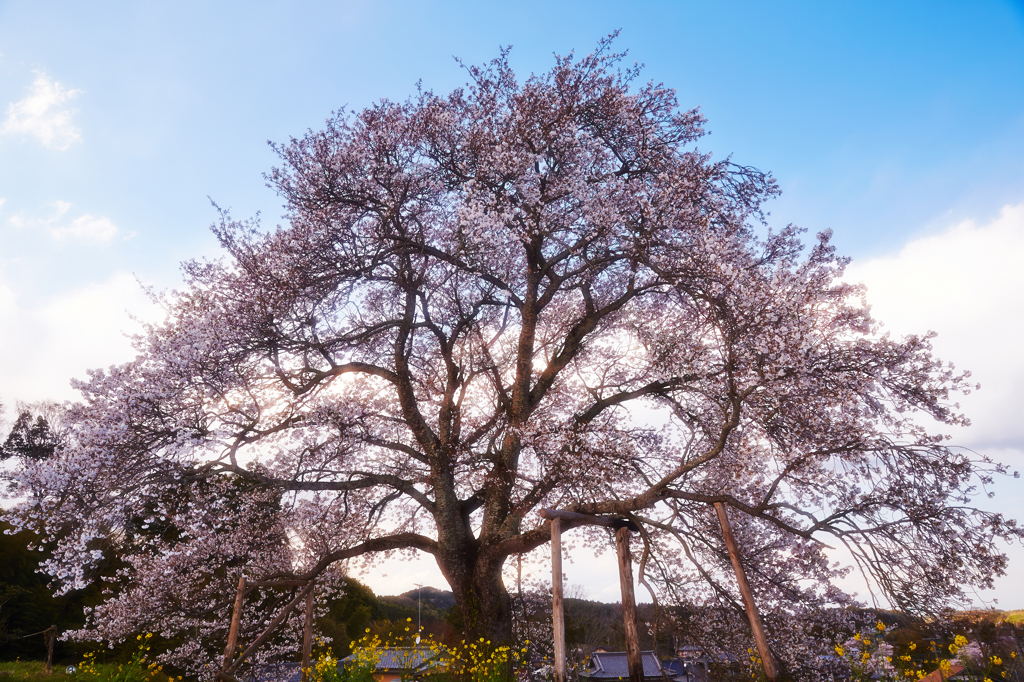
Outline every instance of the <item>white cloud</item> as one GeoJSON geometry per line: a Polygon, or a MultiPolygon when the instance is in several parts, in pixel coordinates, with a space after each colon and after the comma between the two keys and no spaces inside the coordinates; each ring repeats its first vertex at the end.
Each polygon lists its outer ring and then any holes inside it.
{"type": "Polygon", "coordinates": [[[57,243],[73,242],[92,242],[99,243],[111,241],[119,232],[118,227],[108,218],[84,213],[66,222],[66,216],[71,212],[72,204],[65,201],[55,201],[52,214],[46,218],[27,217],[23,214],[12,216],[8,221],[12,226],[20,228],[44,228],[57,243]]]}
{"type": "Polygon", "coordinates": [[[940,233],[908,242],[898,254],[852,264],[846,279],[866,283],[873,315],[896,335],[934,330],[939,334],[933,343],[937,356],[970,371],[983,388],[960,401],[974,424],[967,430],[953,435],[956,442],[978,448],[1007,447],[1024,450],[1024,354],[1019,351],[1024,332],[1024,204],[1005,207],[997,218],[984,225],[970,220],[950,227],[940,233]]]}
{"type": "Polygon", "coordinates": [[[64,106],[72,99],[81,94],[81,90],[67,89],[63,85],[40,72],[30,88],[29,94],[21,100],[8,104],[6,112],[7,116],[0,129],[0,134],[28,136],[35,137],[44,145],[55,149],[64,150],[81,138],[80,131],[73,123],[73,117],[77,110],[64,106]]]}
{"type": "Polygon", "coordinates": [[[3,378],[1,401],[10,408],[16,400],[30,401],[77,399],[78,394],[69,387],[71,377],[85,378],[85,370],[127,361],[135,355],[126,334],[140,329],[129,313],[143,319],[153,320],[159,318],[160,310],[149,300],[131,273],[117,272],[104,281],[60,293],[37,304],[27,304],[10,283],[0,281],[0,319],[4,320],[3,331],[0,335],[0,374],[3,378]]]}
{"type": "MultiPolygon", "coordinates": [[[[866,283],[873,314],[895,335],[933,330],[939,334],[932,342],[937,356],[970,370],[983,389],[959,400],[972,425],[953,434],[951,443],[970,447],[1016,469],[1024,469],[1024,354],[1020,350],[1024,337],[1024,204],[1004,207],[998,217],[984,225],[971,220],[950,226],[942,232],[908,242],[899,253],[851,265],[846,279],[866,283]]],[[[1024,583],[1014,576],[1024,564],[1024,548],[1013,546],[1004,548],[1010,558],[1009,575],[997,579],[995,590],[977,595],[977,604],[998,598],[1001,608],[1019,608],[1024,601],[1024,583]]],[[[982,501],[983,506],[1011,517],[1023,520],[1024,480],[1001,478],[996,480],[994,499],[982,501]]],[[[855,587],[859,577],[851,576],[848,587],[855,587]]]]}

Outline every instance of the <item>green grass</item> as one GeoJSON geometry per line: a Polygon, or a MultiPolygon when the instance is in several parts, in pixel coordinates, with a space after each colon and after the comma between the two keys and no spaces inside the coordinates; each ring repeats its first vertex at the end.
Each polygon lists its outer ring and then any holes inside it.
{"type": "Polygon", "coordinates": [[[54,665],[53,674],[47,675],[44,671],[44,662],[30,661],[17,661],[13,662],[0,662],[0,682],[85,682],[76,675],[70,675],[66,673],[65,666],[54,665]]]}
{"type": "Polygon", "coordinates": [[[1015,625],[1024,623],[1024,610],[1013,610],[1011,611],[1003,612],[1002,619],[1015,625]]]}
{"type": "MultiPolygon", "coordinates": [[[[48,676],[44,671],[45,663],[40,661],[16,661],[14,662],[0,662],[0,682],[93,682],[98,678],[81,672],[70,674],[66,672],[66,664],[53,666],[53,672],[48,676]]],[[[119,664],[114,663],[96,664],[96,669],[104,678],[109,679],[116,674],[119,664]]],[[[167,676],[159,673],[156,677],[156,682],[169,682],[167,676]]]]}

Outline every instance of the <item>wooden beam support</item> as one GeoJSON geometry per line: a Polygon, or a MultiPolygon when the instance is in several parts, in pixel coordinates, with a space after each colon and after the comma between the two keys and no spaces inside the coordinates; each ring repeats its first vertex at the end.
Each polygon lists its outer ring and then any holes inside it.
{"type": "Polygon", "coordinates": [[[551,522],[552,582],[552,601],[554,652],[554,682],[566,682],[566,663],[564,618],[562,568],[561,535],[561,521],[559,517],[552,517],[551,522]]]}
{"type": "Polygon", "coordinates": [[[239,579],[229,630],[227,644],[225,650],[224,659],[222,667],[222,671],[228,671],[231,667],[238,636],[240,617],[243,603],[246,592],[246,579],[243,574],[239,579]]]}
{"type": "Polygon", "coordinates": [[[616,530],[615,535],[616,547],[618,560],[624,629],[629,676],[630,682],[643,682],[643,666],[638,637],[632,567],[632,558],[629,547],[629,538],[630,528],[624,525],[616,530]]]}
{"type": "Polygon", "coordinates": [[[44,632],[47,646],[47,660],[45,666],[45,673],[48,675],[52,673],[53,653],[55,640],[57,633],[57,629],[56,625],[53,625],[44,632]]]}
{"type": "Polygon", "coordinates": [[[300,601],[306,598],[307,594],[313,589],[313,582],[311,579],[305,588],[299,592],[280,612],[270,623],[260,636],[239,655],[225,672],[229,674],[235,673],[243,661],[267,641],[270,639],[276,629],[287,617],[300,601]]]}
{"type": "Polygon", "coordinates": [[[310,589],[306,597],[306,605],[303,640],[301,682],[309,682],[310,678],[311,654],[314,607],[314,590],[310,589]]]}
{"type": "Polygon", "coordinates": [[[562,521],[562,530],[567,530],[573,526],[584,525],[597,525],[617,529],[624,526],[633,531],[640,531],[633,521],[625,519],[587,514],[563,510],[557,510],[544,508],[538,512],[541,517],[550,520],[558,519],[562,521]]]}
{"type": "Polygon", "coordinates": [[[631,682],[642,682],[643,671],[636,626],[635,600],[633,592],[632,561],[628,545],[630,531],[640,531],[635,522],[625,519],[544,508],[538,512],[541,517],[550,521],[552,554],[552,584],[554,655],[554,682],[566,682],[565,637],[562,575],[561,532],[580,525],[598,525],[615,530],[622,594],[623,614],[627,643],[627,656],[629,664],[631,682]]]}
{"type": "Polygon", "coordinates": [[[722,503],[714,503],[725,542],[736,577],[738,585],[763,666],[768,682],[777,682],[779,678],[779,668],[771,653],[761,618],[759,613],[741,561],[738,546],[732,532],[725,507],[722,503]]]}
{"type": "Polygon", "coordinates": [[[273,588],[278,587],[305,587],[309,582],[309,580],[301,580],[295,579],[293,580],[280,580],[258,581],[252,581],[247,584],[251,587],[269,587],[273,588]]]}

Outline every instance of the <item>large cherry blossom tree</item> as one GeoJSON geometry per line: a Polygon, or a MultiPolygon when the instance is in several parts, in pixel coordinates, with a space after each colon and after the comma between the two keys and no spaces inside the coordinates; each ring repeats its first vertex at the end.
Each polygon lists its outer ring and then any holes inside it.
{"type": "Polygon", "coordinates": [[[215,230],[225,252],[222,259],[187,263],[184,288],[162,297],[168,318],[137,339],[138,357],[129,364],[93,372],[68,416],[71,444],[20,471],[21,521],[52,538],[51,574],[73,587],[109,544],[125,559],[121,591],[93,614],[92,627],[114,638],[144,626],[170,634],[191,627],[222,638],[238,574],[311,578],[346,560],[377,552],[408,550],[432,555],[454,591],[468,632],[502,640],[511,634],[510,600],[501,575],[508,559],[547,543],[550,529],[536,513],[541,507],[631,517],[643,526],[645,567],[653,588],[725,595],[733,590],[712,504],[725,503],[752,566],[751,584],[766,601],[835,603],[834,575],[822,545],[845,545],[893,606],[932,610],[993,579],[1006,565],[997,541],[1020,538],[1015,522],[974,507],[976,493],[1001,467],[945,444],[939,428],[966,423],[953,401],[968,379],[932,356],[928,335],[889,339],[871,318],[860,287],[841,281],[844,264],[822,232],[805,251],[797,228],[769,229],[761,205],[778,191],[770,176],[699,150],[704,121],[697,110],[680,110],[674,90],[638,79],[604,41],[591,56],[557,58],[550,72],[517,81],[505,54],[485,67],[466,67],[469,84],[444,96],[428,93],[332,117],[323,129],[275,147],[282,163],[267,178],[286,203],[286,223],[272,230],[225,215],[215,230]]]}

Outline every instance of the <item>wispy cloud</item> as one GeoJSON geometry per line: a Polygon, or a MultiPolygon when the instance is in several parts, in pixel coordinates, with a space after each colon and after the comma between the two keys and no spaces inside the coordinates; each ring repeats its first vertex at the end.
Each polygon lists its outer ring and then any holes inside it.
{"type": "Polygon", "coordinates": [[[74,219],[67,225],[51,229],[51,234],[56,241],[63,242],[73,240],[99,242],[108,242],[118,233],[118,228],[108,218],[93,216],[89,214],[85,214],[74,219]]]}
{"type": "Polygon", "coordinates": [[[31,228],[45,230],[53,240],[59,243],[76,242],[85,242],[102,243],[111,241],[119,232],[118,227],[108,218],[85,213],[68,220],[72,204],[65,201],[57,201],[50,216],[45,218],[27,217],[23,214],[13,215],[7,222],[17,228],[31,228]]]}
{"type": "Polygon", "coordinates": [[[29,90],[29,94],[19,101],[8,104],[6,112],[6,118],[0,128],[0,134],[35,137],[45,146],[61,150],[65,150],[81,138],[80,130],[74,125],[73,118],[77,110],[66,107],[67,103],[81,93],[81,90],[69,89],[39,71],[35,80],[29,90]]]}

